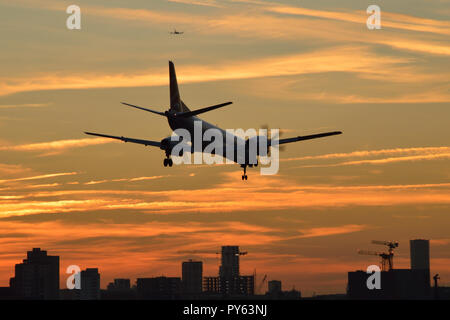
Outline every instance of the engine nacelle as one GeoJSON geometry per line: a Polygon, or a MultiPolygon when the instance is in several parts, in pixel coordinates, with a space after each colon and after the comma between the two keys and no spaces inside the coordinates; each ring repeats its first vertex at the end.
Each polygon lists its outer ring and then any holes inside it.
{"type": "MultiPolygon", "coordinates": [[[[174,147],[180,143],[182,143],[182,139],[181,136],[179,141],[171,140],[171,137],[167,137],[167,138],[162,139],[160,143],[161,143],[161,147],[159,147],[167,153],[165,154],[171,154],[174,147]]],[[[174,156],[178,156],[182,157],[184,153],[184,152],[183,148],[180,148],[179,154],[178,154],[174,156]]]]}

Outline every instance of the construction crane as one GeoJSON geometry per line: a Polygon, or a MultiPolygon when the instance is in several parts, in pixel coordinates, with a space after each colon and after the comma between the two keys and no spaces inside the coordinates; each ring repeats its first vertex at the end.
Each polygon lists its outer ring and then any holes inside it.
{"type": "MultiPolygon", "coordinates": [[[[259,284],[256,291],[254,292],[257,294],[262,293],[260,294],[264,294],[264,292],[261,292],[262,287],[263,287],[266,282],[267,278],[267,274],[265,274],[263,278],[259,284]]],[[[256,277],[255,278],[256,280],[256,277]]]]}
{"type": "Polygon", "coordinates": [[[358,254],[365,255],[369,255],[380,256],[381,258],[381,269],[382,271],[386,271],[390,270],[390,265],[389,260],[390,262],[390,257],[389,253],[380,252],[367,250],[358,250],[358,254]]]}
{"type": "Polygon", "coordinates": [[[390,250],[394,250],[393,249],[398,247],[399,246],[399,242],[397,241],[386,241],[372,240],[373,245],[374,244],[378,244],[388,246],[390,250]]]}
{"type": "Polygon", "coordinates": [[[373,244],[384,245],[388,247],[388,256],[389,254],[388,261],[388,266],[389,266],[388,270],[390,270],[394,269],[394,263],[393,259],[394,255],[394,249],[398,247],[399,246],[399,242],[397,241],[386,241],[372,240],[372,242],[373,244]]]}

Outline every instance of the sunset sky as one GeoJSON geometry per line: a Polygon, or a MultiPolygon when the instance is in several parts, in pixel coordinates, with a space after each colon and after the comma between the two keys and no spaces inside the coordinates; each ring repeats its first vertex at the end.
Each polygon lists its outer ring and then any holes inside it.
{"type": "Polygon", "coordinates": [[[65,269],[70,265],[99,268],[102,288],[114,278],[181,276],[181,262],[189,257],[204,261],[204,276],[218,275],[219,257],[214,254],[190,254],[185,251],[217,251],[221,245],[238,245],[249,254],[241,258],[241,273],[262,276],[283,281],[283,289],[297,288],[305,295],[346,292],[347,272],[380,263],[378,257],[357,255],[357,249],[384,250],[370,240],[399,240],[394,266],[409,268],[409,239],[431,239],[431,272],[440,274],[442,284],[450,285],[450,0],[399,0],[395,1],[267,0],[112,0],[108,1],[0,0],[0,286],[7,286],[15,267],[34,246],[61,257],[61,287],[65,287],[65,269]],[[175,62],[183,102],[193,109],[233,100],[234,105],[202,115],[204,119],[223,128],[259,128],[265,125],[285,130],[285,137],[340,130],[344,135],[290,144],[281,154],[279,174],[261,177],[259,169],[248,169],[248,181],[242,181],[239,165],[190,165],[163,167],[163,150],[86,136],[83,130],[159,141],[171,133],[165,118],[121,105],[121,100],[165,112],[169,105],[168,60],[175,62]],[[73,3],[81,7],[81,30],[66,29],[67,7],[73,3]],[[382,30],[368,30],[366,8],[372,4],[380,5],[382,30]],[[186,33],[180,37],[168,34],[175,28],[186,33]]]}

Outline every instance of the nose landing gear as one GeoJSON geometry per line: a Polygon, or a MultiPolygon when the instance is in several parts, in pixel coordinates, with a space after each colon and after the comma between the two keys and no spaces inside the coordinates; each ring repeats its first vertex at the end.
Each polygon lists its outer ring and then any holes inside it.
{"type": "Polygon", "coordinates": [[[244,174],[242,176],[242,180],[247,180],[248,178],[247,174],[246,176],[246,171],[247,165],[242,165],[242,166],[244,170],[244,174]]]}

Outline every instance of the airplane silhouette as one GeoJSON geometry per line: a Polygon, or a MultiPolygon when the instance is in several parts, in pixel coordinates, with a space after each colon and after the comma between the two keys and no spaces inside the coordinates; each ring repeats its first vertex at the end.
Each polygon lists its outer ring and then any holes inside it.
{"type": "MultiPolygon", "coordinates": [[[[223,138],[223,149],[221,154],[214,149],[208,154],[216,154],[239,164],[243,169],[242,180],[247,180],[246,168],[258,165],[257,156],[267,156],[267,150],[278,145],[341,134],[342,132],[338,131],[328,132],[304,136],[300,136],[283,139],[271,139],[266,136],[258,136],[249,138],[245,140],[241,137],[213,125],[197,117],[197,115],[217,109],[232,104],[232,102],[227,102],[191,111],[184,103],[180,97],[174,63],[169,60],[170,96],[170,106],[169,110],[162,112],[123,102],[122,104],[159,115],[167,118],[171,130],[186,129],[195,140],[195,128],[201,128],[201,137],[203,137],[205,132],[210,129],[214,129],[221,133],[223,138]],[[267,147],[265,152],[258,149],[254,155],[249,152],[249,143],[251,139],[257,139],[258,143],[263,142],[267,147]],[[245,150],[245,158],[239,157],[238,146],[244,146],[245,150]]],[[[163,163],[165,167],[174,165],[171,157],[172,151],[177,144],[181,143],[185,143],[186,148],[190,153],[199,152],[205,153],[205,148],[211,143],[208,141],[202,141],[201,146],[192,144],[188,146],[188,141],[183,142],[175,141],[170,136],[158,141],[146,140],[88,132],[84,134],[109,138],[149,146],[157,147],[164,151],[166,156],[163,163]]],[[[181,152],[178,156],[182,156],[184,152],[181,152]]]]}
{"type": "Polygon", "coordinates": [[[170,32],[170,34],[179,35],[184,34],[184,32],[180,32],[175,29],[174,30],[173,32],[170,32]]]}

